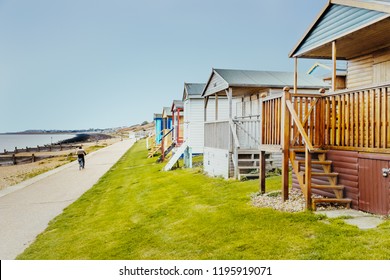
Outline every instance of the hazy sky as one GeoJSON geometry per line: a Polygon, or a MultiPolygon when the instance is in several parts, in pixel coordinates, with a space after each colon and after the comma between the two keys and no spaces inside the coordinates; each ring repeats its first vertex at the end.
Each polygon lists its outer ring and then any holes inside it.
{"type": "MultiPolygon", "coordinates": [[[[327,2],[326,0],[135,0],[0,0],[0,97],[1,111],[0,132],[19,131],[29,129],[76,129],[127,126],[147,120],[152,121],[153,113],[160,113],[163,106],[170,106],[173,99],[181,99],[184,82],[206,82],[213,68],[293,71],[293,60],[288,58],[289,53],[327,2]]],[[[300,71],[306,71],[315,61],[300,61],[300,71]]]]}

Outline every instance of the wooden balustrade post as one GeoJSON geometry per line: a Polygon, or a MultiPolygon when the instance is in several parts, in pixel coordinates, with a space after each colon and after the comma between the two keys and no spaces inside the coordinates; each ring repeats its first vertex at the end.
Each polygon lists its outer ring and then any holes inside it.
{"type": "Polygon", "coordinates": [[[291,128],[290,115],[286,103],[287,100],[291,100],[291,95],[289,91],[291,89],[288,87],[283,88],[284,93],[282,97],[282,111],[281,113],[283,122],[282,129],[282,187],[282,197],[283,201],[289,200],[289,156],[290,134],[291,128]]]}
{"type": "Polygon", "coordinates": [[[317,130],[319,143],[318,143],[321,148],[325,145],[325,92],[326,92],[325,88],[321,88],[318,92],[322,95],[321,98],[317,104],[317,106],[320,106],[317,109],[318,115],[317,113],[318,119],[316,122],[317,127],[318,126],[317,130]]]}
{"type": "Polygon", "coordinates": [[[17,164],[16,159],[16,158],[15,154],[12,154],[12,159],[13,165],[16,165],[17,164]]]}
{"type": "Polygon", "coordinates": [[[35,160],[35,156],[36,155],[32,154],[32,163],[34,163],[36,159],[35,160]]]}
{"type": "Polygon", "coordinates": [[[312,208],[311,188],[311,182],[312,166],[311,168],[312,155],[310,152],[308,147],[306,145],[305,152],[305,187],[306,195],[305,193],[306,199],[306,209],[311,210],[312,208]]]}
{"type": "Polygon", "coordinates": [[[260,192],[262,194],[264,194],[266,190],[266,179],[265,181],[266,175],[266,160],[265,151],[260,151],[259,160],[259,168],[260,192]]]}

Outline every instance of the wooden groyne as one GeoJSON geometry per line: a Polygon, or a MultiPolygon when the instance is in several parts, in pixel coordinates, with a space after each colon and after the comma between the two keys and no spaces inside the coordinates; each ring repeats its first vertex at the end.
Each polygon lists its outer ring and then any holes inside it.
{"type": "Polygon", "coordinates": [[[51,152],[55,152],[73,149],[77,148],[80,145],[73,145],[55,144],[51,144],[53,145],[48,145],[32,147],[19,148],[17,147],[12,151],[7,151],[5,148],[4,151],[0,153],[0,155],[9,155],[23,153],[51,152]]]}
{"type": "Polygon", "coordinates": [[[9,151],[5,150],[0,154],[0,166],[14,165],[21,164],[31,163],[45,159],[52,158],[56,155],[44,155],[40,153],[47,152],[57,152],[69,150],[74,150],[80,145],[56,144],[51,144],[53,145],[48,145],[33,147],[20,148],[16,147],[13,151],[9,151]],[[31,155],[24,155],[27,153],[31,153],[31,155]]]}

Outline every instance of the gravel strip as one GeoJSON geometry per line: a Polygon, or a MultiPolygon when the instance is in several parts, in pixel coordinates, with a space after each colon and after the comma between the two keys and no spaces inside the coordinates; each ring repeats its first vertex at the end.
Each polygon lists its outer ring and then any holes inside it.
{"type": "MultiPolygon", "coordinates": [[[[263,194],[257,193],[253,194],[251,198],[251,202],[253,206],[261,208],[271,208],[279,211],[292,213],[297,212],[301,212],[305,211],[306,202],[302,192],[297,189],[291,189],[289,193],[289,200],[283,203],[281,196],[281,191],[276,191],[263,194]]],[[[345,207],[341,205],[331,204],[317,204],[317,210],[326,210],[341,209],[345,209],[345,207]]],[[[317,195],[313,195],[313,198],[320,198],[321,196],[317,195]]]]}

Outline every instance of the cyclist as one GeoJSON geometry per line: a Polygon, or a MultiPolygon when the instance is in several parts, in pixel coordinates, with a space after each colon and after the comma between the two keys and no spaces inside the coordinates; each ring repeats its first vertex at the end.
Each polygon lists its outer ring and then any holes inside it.
{"type": "Polygon", "coordinates": [[[85,150],[81,147],[83,146],[79,146],[79,147],[76,153],[78,157],[79,166],[79,170],[84,169],[85,165],[85,157],[84,157],[86,154],[85,150]]]}

